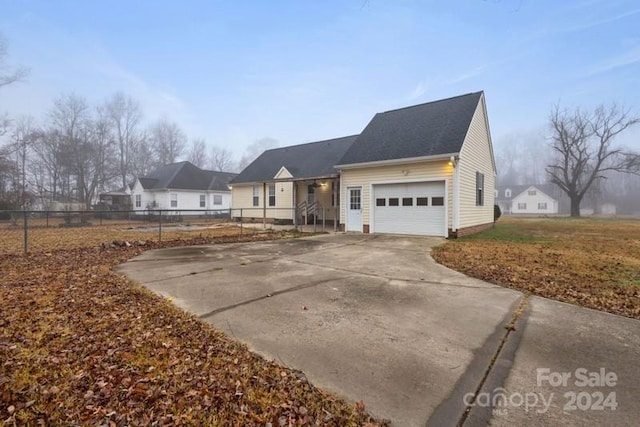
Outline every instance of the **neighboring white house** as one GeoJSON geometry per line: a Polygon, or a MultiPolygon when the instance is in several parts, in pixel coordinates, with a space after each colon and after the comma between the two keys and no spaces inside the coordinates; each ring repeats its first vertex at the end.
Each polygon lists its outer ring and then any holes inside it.
{"type": "Polygon", "coordinates": [[[559,213],[559,199],[553,196],[554,190],[550,184],[542,185],[523,185],[501,186],[496,189],[496,203],[500,208],[503,214],[544,215],[554,215],[559,213]]]}
{"type": "MultiPolygon", "coordinates": [[[[189,214],[188,210],[228,211],[231,207],[231,190],[228,182],[235,177],[235,173],[220,172],[201,169],[189,162],[184,161],[163,166],[142,177],[137,178],[131,192],[132,205],[134,210],[141,213],[148,210],[157,209],[182,211],[181,214],[189,214]]],[[[194,215],[202,212],[193,212],[194,215]]]]}
{"type": "Polygon", "coordinates": [[[239,174],[232,182],[234,216],[242,208],[243,215],[287,221],[308,221],[321,215],[340,222],[341,229],[367,233],[389,233],[446,236],[459,236],[483,230],[493,225],[495,164],[483,91],[376,114],[360,135],[270,150],[265,152],[239,174]]]}

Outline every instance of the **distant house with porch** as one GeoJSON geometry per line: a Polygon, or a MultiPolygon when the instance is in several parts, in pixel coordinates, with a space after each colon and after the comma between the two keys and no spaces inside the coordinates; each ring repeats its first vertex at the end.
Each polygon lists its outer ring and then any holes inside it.
{"type": "MultiPolygon", "coordinates": [[[[155,209],[181,211],[182,214],[188,215],[188,210],[207,210],[214,211],[229,210],[231,206],[231,190],[228,183],[238,174],[201,169],[187,161],[162,166],[146,175],[137,178],[131,192],[133,210],[139,213],[155,209]]],[[[200,212],[193,212],[193,214],[200,214],[200,212]]]]}
{"type": "Polygon", "coordinates": [[[131,189],[128,185],[124,189],[120,189],[115,191],[104,192],[99,194],[99,205],[104,209],[112,211],[123,211],[130,210],[132,206],[131,189]]]}

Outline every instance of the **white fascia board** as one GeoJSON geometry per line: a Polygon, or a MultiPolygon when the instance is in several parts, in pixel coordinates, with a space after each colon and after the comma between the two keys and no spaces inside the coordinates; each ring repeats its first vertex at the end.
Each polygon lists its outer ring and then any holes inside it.
{"type": "Polygon", "coordinates": [[[447,160],[452,157],[458,157],[460,153],[456,152],[454,153],[450,153],[430,156],[426,156],[407,158],[385,160],[350,164],[344,164],[333,166],[337,169],[353,169],[370,167],[392,165],[415,163],[442,160],[447,160]]]}

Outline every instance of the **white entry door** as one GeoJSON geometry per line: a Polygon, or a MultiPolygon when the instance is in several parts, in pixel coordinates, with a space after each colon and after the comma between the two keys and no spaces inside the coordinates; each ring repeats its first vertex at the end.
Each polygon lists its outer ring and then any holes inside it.
{"type": "Polygon", "coordinates": [[[357,231],[362,232],[362,187],[347,187],[347,198],[346,231],[357,231]]]}

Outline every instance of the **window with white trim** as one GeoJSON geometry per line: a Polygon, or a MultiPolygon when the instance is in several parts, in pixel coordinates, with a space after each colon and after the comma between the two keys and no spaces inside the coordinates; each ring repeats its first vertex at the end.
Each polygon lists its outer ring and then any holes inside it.
{"type": "Polygon", "coordinates": [[[510,189],[506,189],[505,192],[505,196],[506,198],[510,198],[512,194],[511,190],[510,189]]]}
{"type": "Polygon", "coordinates": [[[528,195],[531,196],[535,196],[537,193],[537,191],[535,190],[528,190],[528,195]]]}
{"type": "Polygon", "coordinates": [[[139,194],[135,195],[135,207],[137,207],[137,208],[141,207],[141,196],[142,195],[139,194]]]}
{"type": "Polygon", "coordinates": [[[199,196],[199,204],[200,208],[205,208],[206,204],[206,195],[203,194],[199,196]]]}
{"type": "Polygon", "coordinates": [[[538,205],[538,210],[547,210],[547,203],[545,202],[539,202],[538,205]]]}
{"type": "Polygon", "coordinates": [[[253,188],[253,206],[259,206],[259,196],[260,188],[258,185],[254,185],[253,188]]]}
{"type": "Polygon", "coordinates": [[[170,205],[172,208],[176,208],[178,205],[178,194],[176,193],[171,193],[171,198],[170,205]]]}
{"type": "Polygon", "coordinates": [[[276,188],[275,184],[270,184],[268,188],[268,203],[270,207],[274,207],[276,204],[276,188]]]}
{"type": "Polygon", "coordinates": [[[222,205],[222,195],[218,194],[214,194],[213,197],[213,204],[216,205],[222,205]]]}
{"type": "Polygon", "coordinates": [[[527,208],[527,203],[520,202],[517,206],[518,210],[526,210],[527,208]]]}

